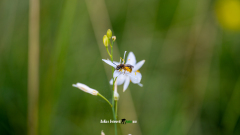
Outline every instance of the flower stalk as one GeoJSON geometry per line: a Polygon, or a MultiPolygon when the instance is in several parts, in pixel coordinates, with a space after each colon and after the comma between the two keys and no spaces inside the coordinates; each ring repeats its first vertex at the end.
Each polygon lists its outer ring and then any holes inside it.
{"type": "Polygon", "coordinates": [[[99,96],[105,100],[107,102],[108,102],[111,107],[112,107],[112,105],[104,96],[99,93],[98,92],[98,96],[99,96]]]}
{"type": "MultiPolygon", "coordinates": [[[[140,83],[142,76],[139,70],[145,62],[145,60],[139,61],[141,62],[136,63],[136,59],[134,54],[132,53],[134,52],[129,52],[128,58],[127,58],[125,62],[125,56],[126,52],[125,50],[123,60],[120,56],[120,62],[113,62],[113,45],[116,40],[116,36],[112,36],[112,31],[108,28],[107,34],[103,36],[103,43],[111,60],[107,59],[102,59],[104,62],[111,66],[112,66],[112,79],[110,80],[110,84],[113,85],[112,90],[112,100],[111,102],[102,95],[96,90],[87,86],[87,85],[80,83],[73,84],[73,87],[79,88],[81,90],[85,92],[95,96],[99,96],[105,100],[110,106],[112,108],[113,118],[115,122],[117,118],[117,114],[119,95],[117,91],[117,85],[120,85],[124,83],[123,92],[126,90],[130,82],[137,84],[142,87],[143,85],[140,83]],[[110,52],[108,46],[110,46],[110,52]]],[[[115,135],[117,135],[117,123],[114,123],[115,131],[115,135]]],[[[102,130],[101,134],[104,135],[104,133],[102,130]]]]}
{"type": "MultiPolygon", "coordinates": [[[[115,105],[114,101],[115,103],[114,96],[114,86],[113,84],[113,89],[112,102],[112,106],[113,104],[112,109],[114,120],[116,120],[116,111],[117,111],[115,107],[113,107],[118,105],[115,105]]],[[[110,41],[111,52],[111,56],[110,54],[112,64],[113,62],[113,45],[114,41],[112,41],[112,44],[110,41]]],[[[115,135],[117,135],[117,127],[116,123],[114,123],[115,129],[115,135]]],[[[112,69],[112,76],[114,80],[114,70],[115,70],[113,66],[112,69]]]]}

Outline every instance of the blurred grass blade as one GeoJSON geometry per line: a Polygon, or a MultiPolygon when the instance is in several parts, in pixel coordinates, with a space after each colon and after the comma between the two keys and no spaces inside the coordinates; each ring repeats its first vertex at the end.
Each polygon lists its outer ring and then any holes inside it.
{"type": "Polygon", "coordinates": [[[38,131],[38,111],[39,83],[39,0],[30,0],[29,7],[29,40],[28,59],[28,134],[31,135],[36,135],[38,131]]]}
{"type": "Polygon", "coordinates": [[[66,56],[68,51],[70,39],[71,39],[71,31],[73,26],[72,24],[74,20],[74,17],[77,6],[76,6],[78,1],[76,0],[69,0],[71,1],[66,0],[63,5],[64,5],[59,23],[60,24],[58,28],[54,46],[54,50],[51,55],[49,67],[43,77],[43,81],[41,93],[40,108],[40,116],[39,114],[40,120],[40,134],[42,134],[46,135],[51,134],[51,129],[53,128],[51,124],[55,117],[54,112],[54,106],[58,103],[59,95],[62,85],[64,71],[66,67],[66,56]]]}

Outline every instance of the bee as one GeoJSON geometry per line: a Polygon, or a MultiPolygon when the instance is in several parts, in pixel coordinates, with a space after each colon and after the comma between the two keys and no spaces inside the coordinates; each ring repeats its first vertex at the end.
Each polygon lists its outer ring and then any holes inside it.
{"type": "Polygon", "coordinates": [[[120,56],[120,63],[121,64],[117,65],[114,63],[116,66],[115,70],[119,70],[120,71],[124,70],[124,74],[127,70],[130,74],[131,73],[133,68],[135,67],[129,64],[123,64],[125,63],[125,59],[124,61],[126,52],[125,50],[124,56],[123,60],[120,56]],[[124,63],[121,63],[121,59],[122,61],[124,63]]]}
{"type": "Polygon", "coordinates": [[[120,64],[118,65],[117,65],[115,70],[119,70],[120,71],[124,70],[124,74],[125,72],[126,71],[127,71],[131,73],[132,72],[132,68],[133,68],[135,67],[129,64],[120,64]]]}

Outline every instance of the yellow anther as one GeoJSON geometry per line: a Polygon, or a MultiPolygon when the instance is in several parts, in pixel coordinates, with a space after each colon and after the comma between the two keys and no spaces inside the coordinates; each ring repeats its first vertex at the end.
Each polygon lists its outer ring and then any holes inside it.
{"type": "Polygon", "coordinates": [[[125,63],[124,58],[123,60],[120,56],[120,60],[121,58],[124,64],[125,63]]]}
{"type": "Polygon", "coordinates": [[[140,71],[138,69],[135,73],[135,76],[137,72],[140,73],[140,71]]]}

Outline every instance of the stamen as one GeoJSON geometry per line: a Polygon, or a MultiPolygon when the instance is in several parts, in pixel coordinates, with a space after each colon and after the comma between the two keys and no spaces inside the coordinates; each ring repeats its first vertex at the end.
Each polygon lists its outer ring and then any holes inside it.
{"type": "Polygon", "coordinates": [[[140,73],[140,71],[138,69],[135,73],[135,76],[137,72],[140,73]]]}
{"type": "Polygon", "coordinates": [[[120,64],[121,62],[121,58],[123,61],[123,65],[125,62],[125,60],[120,57],[120,64]]]}

